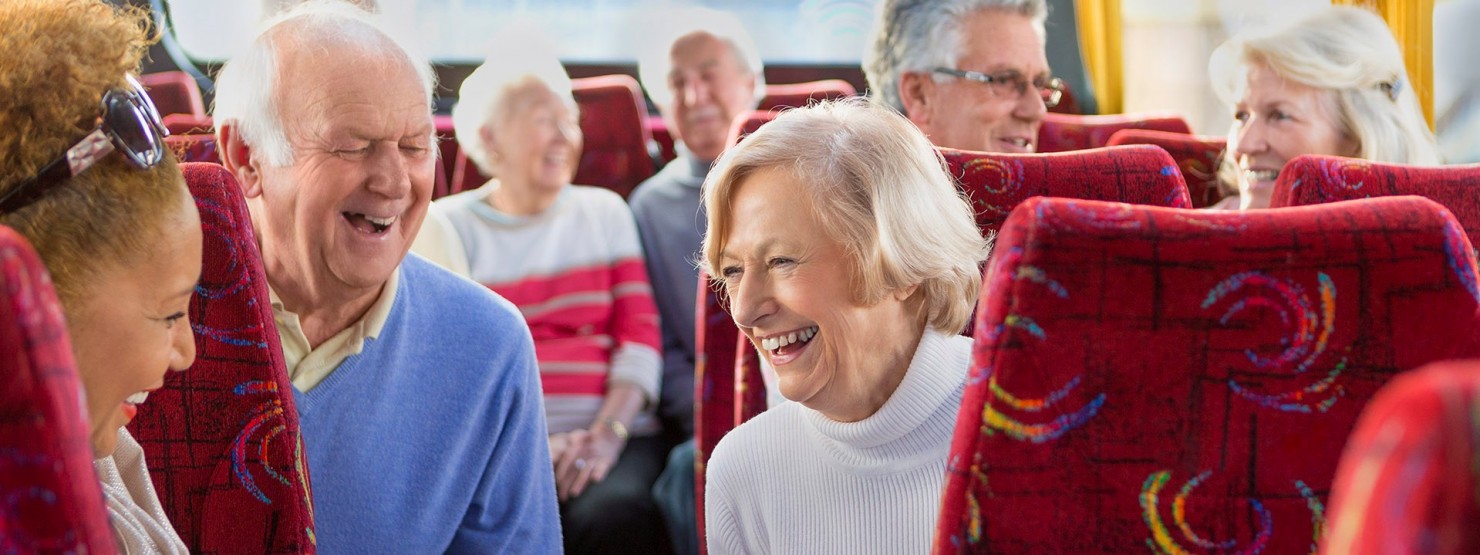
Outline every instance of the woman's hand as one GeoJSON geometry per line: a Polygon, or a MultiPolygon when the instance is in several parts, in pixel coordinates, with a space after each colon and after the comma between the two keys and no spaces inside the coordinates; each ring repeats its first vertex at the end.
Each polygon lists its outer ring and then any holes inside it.
{"type": "Polygon", "coordinates": [[[603,480],[615,464],[626,442],[605,426],[598,425],[591,430],[576,430],[563,434],[551,435],[552,459],[554,463],[558,497],[562,502],[578,496],[590,485],[603,480]],[[556,436],[563,436],[563,451],[555,452],[556,436]]]}

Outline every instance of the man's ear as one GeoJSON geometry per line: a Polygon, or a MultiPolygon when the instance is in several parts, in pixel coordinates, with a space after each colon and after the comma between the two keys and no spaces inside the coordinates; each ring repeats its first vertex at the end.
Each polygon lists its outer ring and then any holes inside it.
{"type": "Polygon", "coordinates": [[[905,72],[900,76],[899,87],[899,93],[904,110],[904,115],[922,129],[927,128],[931,121],[931,102],[935,93],[936,84],[930,73],[918,72],[905,72]]]}
{"type": "Polygon", "coordinates": [[[260,161],[254,158],[252,147],[242,139],[239,127],[235,121],[218,123],[216,137],[219,154],[223,165],[235,176],[246,198],[255,198],[261,195],[262,185],[260,161]]]}

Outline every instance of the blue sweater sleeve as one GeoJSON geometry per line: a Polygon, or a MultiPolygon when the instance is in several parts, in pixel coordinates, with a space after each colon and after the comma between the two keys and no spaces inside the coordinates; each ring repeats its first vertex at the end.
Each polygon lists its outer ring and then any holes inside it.
{"type": "Polygon", "coordinates": [[[508,385],[512,391],[492,419],[503,424],[494,434],[495,445],[466,515],[448,549],[448,553],[562,553],[563,547],[554,477],[549,452],[542,396],[533,344],[528,328],[517,326],[518,347],[507,357],[500,360],[499,369],[509,373],[508,385]]]}

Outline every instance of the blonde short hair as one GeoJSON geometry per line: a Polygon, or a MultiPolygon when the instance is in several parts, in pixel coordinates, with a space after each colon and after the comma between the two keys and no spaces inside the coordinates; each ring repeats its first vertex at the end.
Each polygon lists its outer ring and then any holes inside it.
{"type": "MultiPolygon", "coordinates": [[[[140,60],[153,38],[148,35],[149,15],[141,10],[113,7],[98,0],[6,0],[0,3],[0,48],[9,60],[0,76],[0,135],[0,195],[13,189],[88,134],[96,124],[105,90],[126,87],[125,74],[137,71],[140,60]]],[[[128,264],[146,255],[164,228],[163,223],[189,195],[173,154],[167,150],[161,164],[141,171],[115,152],[47,193],[32,204],[0,216],[0,223],[15,229],[31,243],[47,267],[64,308],[72,306],[99,272],[111,265],[128,264]]]]}
{"type": "Polygon", "coordinates": [[[1336,113],[1340,131],[1359,143],[1357,156],[1366,160],[1413,165],[1435,165],[1440,162],[1436,142],[1422,114],[1418,100],[1408,77],[1400,48],[1381,18],[1372,12],[1349,6],[1330,6],[1283,26],[1239,35],[1217,48],[1209,64],[1219,95],[1230,105],[1236,104],[1249,65],[1263,64],[1285,79],[1334,93],[1336,113]]]}
{"type": "Polygon", "coordinates": [[[917,127],[894,111],[854,98],[786,111],[722,155],[705,180],[703,198],[709,219],[701,253],[710,276],[718,276],[719,259],[732,225],[731,200],[737,186],[759,170],[777,168],[791,172],[806,187],[823,228],[831,231],[831,238],[847,246],[852,261],[854,298],[867,305],[877,302],[891,291],[917,286],[928,325],[942,332],[957,333],[968,323],[982,280],[979,266],[989,250],[976,225],[970,205],[947,172],[944,160],[917,127]]]}

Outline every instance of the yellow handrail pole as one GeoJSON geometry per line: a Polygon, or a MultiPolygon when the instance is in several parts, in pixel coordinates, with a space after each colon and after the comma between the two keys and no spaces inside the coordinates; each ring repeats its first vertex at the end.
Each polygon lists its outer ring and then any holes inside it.
{"type": "Polygon", "coordinates": [[[1100,114],[1122,113],[1123,109],[1123,64],[1121,0],[1074,0],[1081,48],[1087,71],[1092,82],[1100,114]]]}

